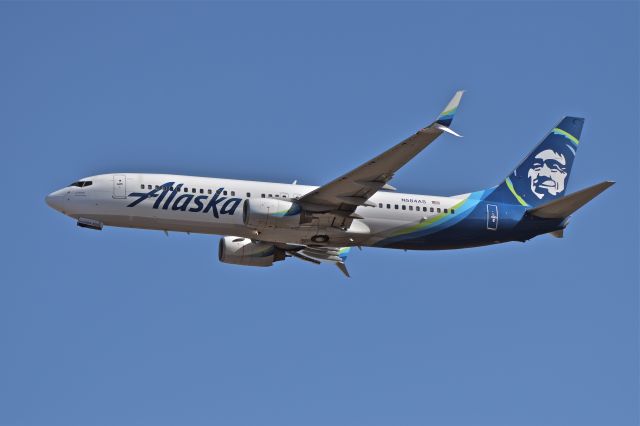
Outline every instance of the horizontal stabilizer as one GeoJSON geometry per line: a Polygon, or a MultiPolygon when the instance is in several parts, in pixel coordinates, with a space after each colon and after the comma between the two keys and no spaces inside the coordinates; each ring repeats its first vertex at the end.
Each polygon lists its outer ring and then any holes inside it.
{"type": "Polygon", "coordinates": [[[615,183],[612,181],[605,181],[563,197],[526,211],[533,216],[548,219],[561,219],[566,218],[615,183]]]}
{"type": "Polygon", "coordinates": [[[551,235],[556,238],[563,238],[564,234],[564,229],[558,229],[560,230],[553,231],[549,233],[551,235]]]}

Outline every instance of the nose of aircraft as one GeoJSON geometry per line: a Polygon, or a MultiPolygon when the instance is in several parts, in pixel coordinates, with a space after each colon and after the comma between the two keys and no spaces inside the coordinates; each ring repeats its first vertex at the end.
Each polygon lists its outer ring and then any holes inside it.
{"type": "Polygon", "coordinates": [[[62,190],[58,190],[53,192],[45,197],[45,202],[52,208],[59,211],[62,211],[64,197],[62,193],[62,190]]]}

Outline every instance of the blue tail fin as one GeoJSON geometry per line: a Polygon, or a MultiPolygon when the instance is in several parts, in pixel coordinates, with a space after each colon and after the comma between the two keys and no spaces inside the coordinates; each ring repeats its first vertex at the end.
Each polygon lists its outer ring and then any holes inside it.
{"type": "Polygon", "coordinates": [[[488,198],[488,200],[517,204],[534,207],[564,196],[568,183],[571,170],[578,146],[584,119],[575,117],[565,117],[559,122],[509,176],[500,184],[488,198]]]}

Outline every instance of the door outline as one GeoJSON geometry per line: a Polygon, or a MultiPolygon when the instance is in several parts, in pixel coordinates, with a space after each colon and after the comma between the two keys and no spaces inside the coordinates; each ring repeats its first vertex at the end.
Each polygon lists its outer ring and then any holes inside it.
{"type": "Polygon", "coordinates": [[[126,175],[113,175],[113,193],[112,197],[115,199],[127,199],[126,188],[126,175]]]}
{"type": "Polygon", "coordinates": [[[497,231],[498,227],[499,219],[498,206],[494,204],[487,204],[487,228],[488,230],[497,231]],[[494,214],[494,216],[491,215],[492,211],[494,214]]]}

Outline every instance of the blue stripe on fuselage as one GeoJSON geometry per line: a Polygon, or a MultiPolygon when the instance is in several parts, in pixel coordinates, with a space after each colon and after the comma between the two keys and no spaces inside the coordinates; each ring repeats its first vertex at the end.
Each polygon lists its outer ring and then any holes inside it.
{"type": "Polygon", "coordinates": [[[479,246],[508,241],[525,241],[535,236],[563,228],[565,224],[557,220],[544,220],[526,215],[526,207],[509,203],[499,203],[487,201],[487,197],[492,193],[493,189],[476,192],[470,195],[463,205],[457,208],[455,214],[447,216],[423,229],[413,232],[384,239],[374,246],[381,247],[420,250],[461,248],[479,246]],[[491,229],[487,224],[488,204],[494,205],[498,213],[497,230],[491,229]]]}

